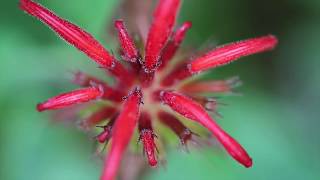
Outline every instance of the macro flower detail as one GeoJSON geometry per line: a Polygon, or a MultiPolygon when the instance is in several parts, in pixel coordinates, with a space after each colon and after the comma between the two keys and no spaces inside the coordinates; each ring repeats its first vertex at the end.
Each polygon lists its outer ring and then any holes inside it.
{"type": "MultiPolygon", "coordinates": [[[[51,98],[44,102],[37,105],[38,111],[62,109],[74,105],[89,102],[100,101],[109,103],[97,103],[98,108],[92,110],[90,115],[80,120],[78,124],[84,131],[91,131],[99,129],[100,133],[95,136],[95,140],[101,144],[108,145],[101,177],[101,180],[115,180],[124,154],[130,147],[130,142],[138,142],[139,146],[145,155],[150,166],[157,166],[161,158],[159,154],[163,153],[161,124],[172,131],[178,138],[181,144],[185,146],[191,141],[196,141],[196,137],[202,137],[185,123],[189,120],[193,121],[208,130],[212,135],[222,146],[231,157],[247,168],[252,166],[252,159],[243,147],[221,127],[208,112],[212,112],[218,116],[217,108],[221,103],[215,98],[203,94],[208,93],[229,93],[242,82],[237,77],[223,80],[203,81],[196,78],[188,79],[204,72],[232,62],[242,57],[271,50],[277,45],[278,41],[275,36],[269,35],[245,40],[217,47],[200,56],[194,58],[179,60],[177,53],[185,37],[192,26],[192,22],[186,21],[175,29],[175,24],[181,4],[181,0],[159,0],[153,14],[153,20],[149,24],[149,31],[145,38],[140,34],[140,39],[134,39],[130,31],[126,27],[125,20],[117,20],[113,23],[119,42],[119,56],[115,56],[106,49],[86,31],[68,21],[61,18],[41,5],[30,0],[20,0],[20,8],[29,14],[37,18],[48,26],[62,38],[88,56],[103,70],[114,76],[115,83],[111,84],[83,72],[75,72],[72,82],[80,86],[81,88],[51,98]],[[124,61],[119,61],[118,57],[124,61]]],[[[140,27],[136,29],[144,29],[140,27]]]]}

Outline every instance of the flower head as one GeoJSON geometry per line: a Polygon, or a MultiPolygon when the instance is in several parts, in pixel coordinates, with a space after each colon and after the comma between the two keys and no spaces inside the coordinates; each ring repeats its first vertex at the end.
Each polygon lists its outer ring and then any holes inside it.
{"type": "Polygon", "coordinates": [[[108,105],[103,105],[90,116],[80,122],[80,126],[84,129],[89,130],[100,124],[104,124],[101,133],[96,136],[96,140],[101,143],[106,143],[111,140],[109,151],[106,156],[101,180],[110,180],[115,179],[122,158],[137,128],[139,135],[139,141],[150,165],[156,167],[158,160],[158,150],[157,146],[161,132],[158,128],[159,123],[164,125],[173,131],[184,145],[193,140],[196,134],[181,121],[182,117],[186,120],[194,121],[207,129],[220,143],[231,157],[246,167],[252,167],[252,159],[240,144],[219,126],[207,111],[216,112],[217,100],[211,97],[206,97],[201,93],[229,93],[240,82],[238,78],[212,81],[200,81],[196,79],[191,81],[184,81],[200,73],[232,62],[242,57],[273,49],[277,43],[277,37],[269,35],[237,42],[218,47],[198,57],[177,63],[175,67],[167,67],[174,58],[187,32],[192,26],[191,22],[187,21],[174,30],[176,18],[181,4],[181,0],[159,0],[155,9],[147,37],[143,51],[143,47],[138,46],[127,29],[123,20],[116,20],[114,24],[120,44],[120,56],[124,61],[119,61],[95,39],[89,33],[68,21],[63,19],[44,7],[30,0],[20,0],[20,6],[25,12],[39,19],[66,41],[84,53],[105,70],[112,74],[117,81],[114,85],[110,85],[103,81],[82,72],[75,73],[73,82],[83,88],[56,96],[42,103],[38,104],[37,109],[41,111],[59,109],[81,103],[98,100],[109,101],[108,105]]]}

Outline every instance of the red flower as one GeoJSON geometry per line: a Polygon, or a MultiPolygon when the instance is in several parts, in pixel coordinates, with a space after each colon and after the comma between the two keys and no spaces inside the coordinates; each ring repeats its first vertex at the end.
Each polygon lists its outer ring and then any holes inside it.
{"type": "Polygon", "coordinates": [[[141,56],[142,50],[131,37],[122,20],[116,20],[114,25],[118,33],[121,48],[120,52],[123,62],[119,61],[112,55],[96,40],[88,33],[77,26],[61,18],[42,6],[30,0],[20,0],[21,9],[45,23],[61,37],[87,55],[101,67],[113,74],[117,81],[115,85],[111,86],[99,79],[81,72],[76,72],[73,82],[85,88],[56,96],[37,106],[38,111],[59,109],[76,104],[100,99],[111,103],[104,105],[90,116],[81,122],[81,128],[90,129],[99,124],[104,123],[106,119],[110,119],[106,125],[102,126],[103,130],[96,138],[100,143],[106,143],[111,139],[110,150],[106,157],[101,180],[110,180],[115,179],[122,157],[137,126],[140,134],[140,140],[143,145],[143,150],[146,155],[151,166],[157,166],[157,148],[158,140],[154,130],[157,126],[157,120],[169,128],[179,137],[182,144],[186,144],[196,135],[175,116],[175,112],[190,120],[195,121],[209,130],[231,156],[246,167],[252,167],[252,160],[242,146],[219,126],[205,110],[216,112],[217,99],[204,97],[201,93],[210,92],[228,93],[240,82],[237,78],[207,82],[200,82],[196,80],[186,83],[182,81],[201,72],[224,65],[242,57],[273,49],[277,43],[277,38],[271,35],[241,41],[218,47],[195,59],[182,62],[167,71],[166,65],[172,60],[187,32],[191,27],[191,22],[184,22],[177,30],[173,30],[181,2],[177,0],[160,0],[153,14],[153,21],[150,28],[145,46],[145,55],[141,56]],[[172,110],[162,108],[165,104],[172,110]]]}

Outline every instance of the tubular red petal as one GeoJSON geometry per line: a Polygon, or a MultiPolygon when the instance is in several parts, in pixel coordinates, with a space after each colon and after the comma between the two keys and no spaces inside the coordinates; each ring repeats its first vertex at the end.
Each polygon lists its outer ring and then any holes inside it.
{"type": "Polygon", "coordinates": [[[38,111],[51,110],[63,108],[76,104],[82,103],[97,99],[98,98],[103,96],[104,92],[101,86],[99,87],[91,87],[80,89],[65,93],[62,94],[54,97],[44,102],[37,105],[37,109],[38,111]]]}
{"type": "Polygon", "coordinates": [[[83,30],[77,26],[59,17],[52,12],[40,5],[30,0],[20,0],[20,7],[25,11],[31,15],[36,17],[46,24],[51,28],[65,40],[77,48],[82,51],[95,61],[102,67],[112,67],[114,59],[104,48],[103,46],[88,33],[83,30]]]}
{"type": "Polygon", "coordinates": [[[172,39],[170,40],[169,41],[165,47],[162,53],[161,60],[161,64],[159,69],[163,69],[168,62],[172,59],[178,49],[184,38],[187,31],[188,30],[191,28],[192,24],[191,22],[187,21],[182,26],[178,28],[174,34],[172,35],[172,39]]]}
{"type": "Polygon", "coordinates": [[[154,141],[154,138],[155,136],[152,128],[151,121],[149,114],[145,113],[144,113],[142,114],[141,115],[139,121],[140,140],[142,141],[144,147],[144,151],[147,156],[148,160],[150,166],[156,166],[157,164],[157,160],[155,154],[156,149],[156,145],[154,141]]]}
{"type": "Polygon", "coordinates": [[[224,147],[231,156],[240,163],[246,167],[252,167],[252,160],[250,157],[240,144],[229,135],[212,119],[201,105],[195,102],[191,99],[180,94],[174,93],[175,92],[162,91],[160,96],[161,96],[162,101],[173,109],[173,110],[187,118],[195,121],[201,124],[213,133],[213,134],[224,147]]]}
{"type": "Polygon", "coordinates": [[[41,112],[41,111],[59,109],[67,107],[72,105],[86,102],[97,99],[97,98],[102,97],[104,93],[103,89],[100,85],[99,87],[92,87],[81,89],[76,90],[59,95],[49,99],[46,101],[37,105],[37,109],[41,112]]]}
{"type": "Polygon", "coordinates": [[[139,107],[142,99],[142,95],[140,90],[137,89],[129,95],[127,99],[122,108],[122,111],[117,118],[113,127],[112,136],[112,141],[109,154],[106,157],[102,175],[100,179],[103,180],[111,180],[115,179],[116,174],[120,164],[121,158],[134,132],[139,116],[139,107]]]}
{"type": "Polygon", "coordinates": [[[179,137],[182,144],[185,145],[188,141],[192,139],[192,134],[193,134],[189,128],[188,128],[174,116],[168,113],[162,111],[158,113],[158,116],[161,122],[167,126],[179,137]]]}
{"type": "Polygon", "coordinates": [[[111,107],[107,106],[109,107],[105,107],[95,112],[88,117],[83,121],[80,123],[80,127],[81,127],[86,130],[87,130],[92,127],[111,117],[116,113],[116,109],[113,107],[111,107]]]}
{"type": "Polygon", "coordinates": [[[126,29],[122,20],[116,20],[114,24],[114,25],[118,32],[118,36],[123,53],[123,56],[124,60],[132,62],[135,62],[140,61],[140,56],[138,51],[133,40],[130,36],[126,29]]]}
{"type": "Polygon", "coordinates": [[[175,23],[176,18],[180,4],[180,0],[160,0],[157,6],[153,16],[153,22],[149,31],[149,32],[146,44],[145,65],[146,70],[150,72],[155,70],[159,64],[159,60],[161,55],[161,52],[168,40],[168,39],[172,32],[173,27],[175,23]]]}
{"type": "Polygon", "coordinates": [[[278,41],[276,37],[272,35],[260,37],[258,38],[254,38],[234,43],[229,44],[221,47],[219,47],[196,59],[190,64],[190,70],[193,74],[199,72],[213,68],[227,64],[241,57],[246,56],[265,51],[271,50],[276,46],[278,41]]]}

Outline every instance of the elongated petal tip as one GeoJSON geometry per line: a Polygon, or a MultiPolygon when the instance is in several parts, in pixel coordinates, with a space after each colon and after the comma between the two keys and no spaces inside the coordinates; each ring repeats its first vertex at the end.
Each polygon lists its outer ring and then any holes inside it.
{"type": "Polygon", "coordinates": [[[195,59],[194,61],[190,63],[190,71],[193,73],[197,73],[206,70],[221,66],[232,62],[242,57],[247,56],[258,53],[271,50],[278,44],[278,39],[273,35],[264,36],[245,40],[234,43],[231,43],[217,48],[200,57],[195,59]]]}
{"type": "Polygon", "coordinates": [[[119,29],[122,28],[123,22],[123,20],[119,19],[114,21],[114,26],[119,29]]]}
{"type": "Polygon", "coordinates": [[[251,167],[252,165],[252,159],[243,147],[234,139],[222,129],[217,125],[216,124],[216,128],[214,131],[215,136],[216,136],[220,143],[224,146],[227,151],[234,159],[247,168],[251,167]]]}
{"type": "Polygon", "coordinates": [[[250,157],[250,160],[246,161],[244,164],[245,167],[248,168],[252,167],[253,163],[252,159],[250,157]]]}
{"type": "Polygon", "coordinates": [[[157,162],[156,159],[151,159],[153,160],[149,160],[149,165],[153,167],[156,167],[157,166],[157,162]]]}
{"type": "Polygon", "coordinates": [[[42,103],[38,103],[36,107],[38,112],[41,112],[45,110],[45,108],[42,103]]]}

